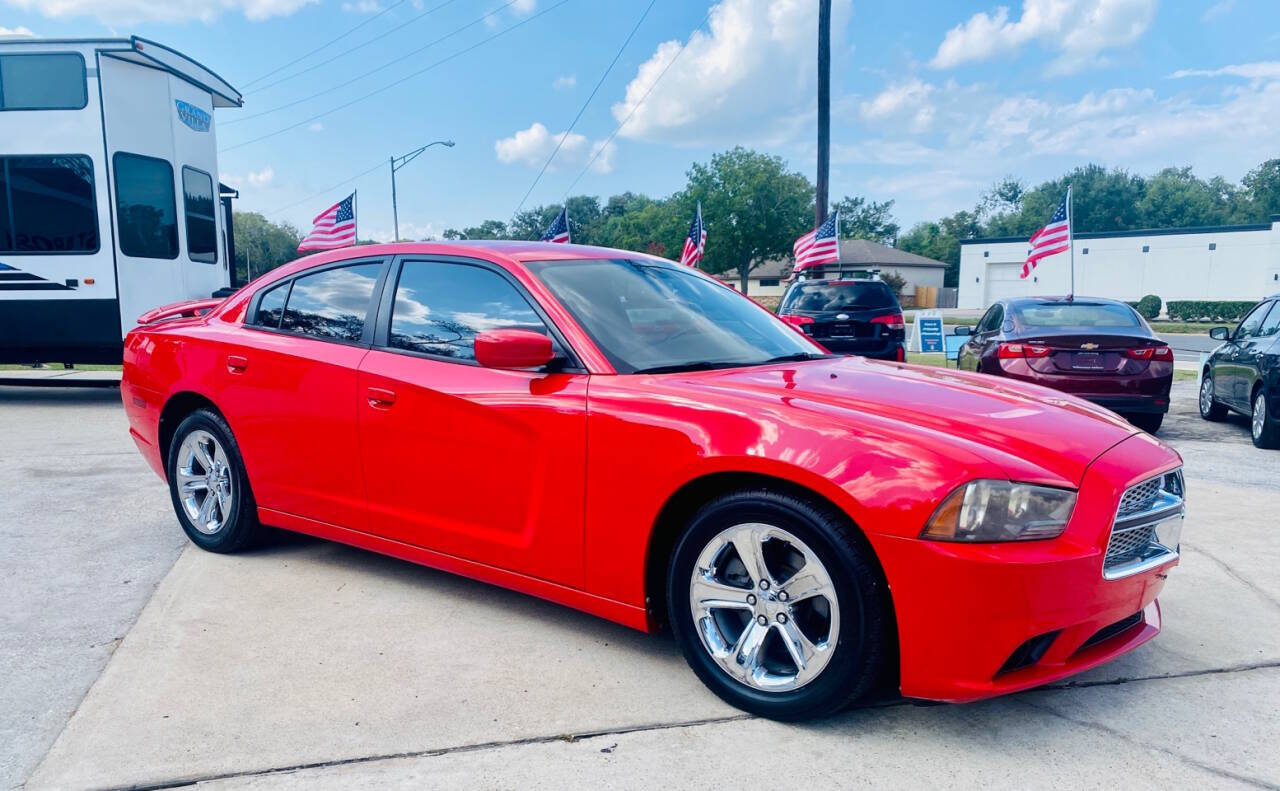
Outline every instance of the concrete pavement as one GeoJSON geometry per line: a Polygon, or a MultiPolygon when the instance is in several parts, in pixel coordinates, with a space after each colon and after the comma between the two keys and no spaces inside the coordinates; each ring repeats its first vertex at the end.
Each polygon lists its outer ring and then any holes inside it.
{"type": "MultiPolygon", "coordinates": [[[[1172,572],[1164,598],[1165,633],[1133,654],[1058,687],[966,706],[897,705],[851,711],[816,724],[785,725],[744,717],[702,689],[667,636],[645,636],[544,602],[356,550],[300,537],[283,537],[262,550],[229,558],[185,549],[29,781],[32,788],[159,787],[202,781],[216,788],[437,788],[690,787],[732,776],[743,784],[927,786],[1197,786],[1280,788],[1280,720],[1274,716],[1280,685],[1280,549],[1274,538],[1274,515],[1280,508],[1280,453],[1254,450],[1242,420],[1210,425],[1194,414],[1194,382],[1175,384],[1175,409],[1161,435],[1185,455],[1190,502],[1182,565],[1172,572]]],[[[131,480],[137,529],[144,535],[162,527],[182,542],[158,480],[131,480]]],[[[60,522],[93,522],[89,504],[73,504],[60,522]]],[[[53,597],[43,611],[73,604],[53,597]]],[[[44,550],[55,555],[64,548],[55,540],[44,550]]]]}

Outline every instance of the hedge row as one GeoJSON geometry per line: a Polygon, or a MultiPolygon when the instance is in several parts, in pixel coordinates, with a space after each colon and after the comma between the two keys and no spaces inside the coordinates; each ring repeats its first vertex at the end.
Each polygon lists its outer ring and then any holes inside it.
{"type": "Polygon", "coordinates": [[[1226,322],[1238,320],[1257,303],[1250,301],[1231,301],[1190,300],[1186,301],[1171,301],[1167,303],[1167,311],[1170,319],[1186,321],[1219,321],[1226,322]]]}

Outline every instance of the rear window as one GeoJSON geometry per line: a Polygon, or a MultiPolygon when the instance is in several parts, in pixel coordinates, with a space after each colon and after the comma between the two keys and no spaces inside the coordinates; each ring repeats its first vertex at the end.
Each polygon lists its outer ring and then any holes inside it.
{"type": "Polygon", "coordinates": [[[0,56],[0,110],[56,110],[61,109],[78,110],[87,106],[86,72],[83,57],[77,53],[33,53],[0,56]]]}
{"type": "Polygon", "coordinates": [[[293,283],[280,324],[280,329],[323,339],[357,342],[361,340],[367,315],[370,309],[373,291],[382,266],[381,262],[361,264],[324,270],[297,278],[293,283]]]}
{"type": "Polygon", "coordinates": [[[1064,304],[1014,305],[1012,312],[1017,322],[1024,327],[1123,327],[1130,328],[1142,326],[1137,313],[1127,306],[1114,304],[1062,303],[1064,304]]]}
{"type": "Polygon", "coordinates": [[[788,294],[782,310],[812,312],[885,309],[898,307],[897,302],[888,285],[878,281],[832,283],[798,283],[788,294]]]}
{"type": "Polygon", "coordinates": [[[97,218],[92,162],[89,157],[80,155],[0,157],[0,253],[34,254],[41,253],[93,253],[99,249],[97,218]]]}

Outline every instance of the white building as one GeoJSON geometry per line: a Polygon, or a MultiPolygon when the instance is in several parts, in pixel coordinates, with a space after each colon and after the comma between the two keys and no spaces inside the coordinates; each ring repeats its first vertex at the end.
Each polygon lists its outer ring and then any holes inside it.
{"type": "MultiPolygon", "coordinates": [[[[1158,296],[1165,302],[1181,300],[1231,300],[1252,301],[1280,291],[1280,214],[1268,224],[1076,234],[1074,242],[1075,294],[1134,301],[1149,293],[1158,296]]],[[[958,308],[983,309],[999,298],[1068,294],[1071,282],[1071,256],[1065,253],[1042,259],[1026,281],[1019,277],[1029,248],[1027,238],[1003,238],[970,239],[961,242],[958,308]]]]}

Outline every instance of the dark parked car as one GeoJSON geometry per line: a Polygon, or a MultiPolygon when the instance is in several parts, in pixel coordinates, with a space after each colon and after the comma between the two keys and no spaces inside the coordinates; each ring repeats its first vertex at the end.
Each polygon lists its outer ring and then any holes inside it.
{"type": "Polygon", "coordinates": [[[1229,409],[1251,417],[1251,433],[1254,444],[1261,448],[1280,448],[1280,293],[1256,305],[1233,331],[1225,326],[1210,330],[1211,337],[1225,342],[1210,355],[1203,371],[1199,400],[1200,415],[1207,420],[1221,420],[1229,409]]]}
{"type": "Polygon", "coordinates": [[[1119,413],[1140,429],[1153,433],[1158,430],[1168,409],[1173,372],[1173,351],[1158,338],[1137,312],[1123,302],[1106,299],[1042,297],[1001,300],[992,305],[974,329],[959,327],[956,332],[971,335],[958,351],[957,365],[961,368],[1035,383],[1079,396],[1119,413]]]}
{"type": "Polygon", "coordinates": [[[813,280],[795,282],[783,297],[778,312],[780,317],[835,353],[854,354],[878,359],[903,361],[905,357],[905,325],[902,310],[892,289],[880,279],[858,279],[854,280],[813,280]]]}

